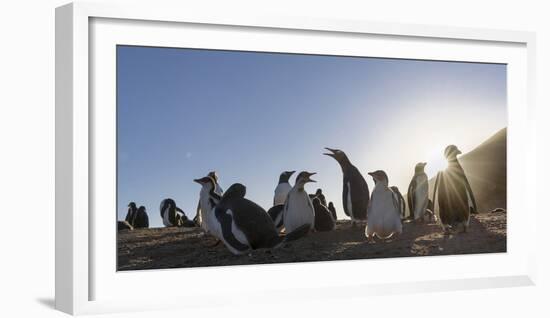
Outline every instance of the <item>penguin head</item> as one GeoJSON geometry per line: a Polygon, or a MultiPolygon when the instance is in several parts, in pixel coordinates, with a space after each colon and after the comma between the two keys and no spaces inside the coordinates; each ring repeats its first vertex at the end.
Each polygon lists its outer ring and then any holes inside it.
{"type": "Polygon", "coordinates": [[[333,202],[331,200],[328,205],[328,207],[332,209],[333,208],[334,208],[333,202]]]}
{"type": "Polygon", "coordinates": [[[144,206],[140,206],[138,209],[138,212],[146,212],[146,208],[144,206]]]}
{"type": "Polygon", "coordinates": [[[215,188],[216,182],[214,178],[210,176],[208,176],[198,179],[194,179],[193,181],[199,184],[204,187],[210,187],[215,188]]]}
{"type": "Polygon", "coordinates": [[[444,155],[447,160],[454,160],[459,155],[463,153],[454,145],[450,145],[448,146],[447,146],[444,152],[444,155]]]}
{"type": "Polygon", "coordinates": [[[236,184],[231,185],[223,195],[222,200],[232,199],[241,198],[241,199],[245,197],[246,193],[246,187],[242,184],[238,183],[234,183],[236,184]]]}
{"type": "Polygon", "coordinates": [[[419,162],[421,163],[417,163],[415,167],[415,173],[419,173],[424,172],[424,169],[427,164],[426,162],[419,162]]]}
{"type": "Polygon", "coordinates": [[[322,195],[322,189],[318,188],[320,189],[317,189],[315,195],[318,196],[322,195]]]}
{"type": "Polygon", "coordinates": [[[326,147],[324,148],[330,152],[323,153],[323,155],[326,155],[331,157],[335,159],[341,165],[345,163],[349,162],[349,160],[344,152],[338,149],[334,149],[326,147]]]}
{"type": "Polygon", "coordinates": [[[128,207],[132,209],[136,209],[137,207],[135,202],[130,202],[128,205],[128,207]]]}
{"type": "Polygon", "coordinates": [[[167,199],[162,200],[160,206],[161,215],[162,215],[164,211],[170,209],[175,208],[176,205],[174,200],[170,198],[165,198],[167,199]]]}
{"type": "Polygon", "coordinates": [[[388,183],[388,178],[386,173],[382,170],[378,170],[376,171],[367,173],[374,179],[375,185],[379,182],[383,182],[382,183],[387,185],[388,183]]]}
{"type": "Polygon", "coordinates": [[[296,180],[295,184],[303,188],[306,183],[311,182],[317,182],[309,177],[311,177],[311,176],[316,174],[317,173],[312,173],[305,171],[301,171],[296,178],[296,180]]]}
{"type": "Polygon", "coordinates": [[[295,172],[296,171],[285,171],[280,174],[279,183],[288,183],[290,178],[295,172]]]}
{"type": "Polygon", "coordinates": [[[217,171],[210,171],[207,176],[212,178],[216,184],[218,181],[218,176],[216,172],[217,171]]]}

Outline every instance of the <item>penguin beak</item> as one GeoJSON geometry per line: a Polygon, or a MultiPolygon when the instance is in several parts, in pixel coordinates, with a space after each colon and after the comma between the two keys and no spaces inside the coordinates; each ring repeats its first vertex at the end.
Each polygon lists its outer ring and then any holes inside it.
{"type": "Polygon", "coordinates": [[[326,152],[322,154],[325,155],[335,158],[336,149],[332,149],[327,147],[323,148],[327,150],[331,152],[330,153],[326,152]]]}
{"type": "Polygon", "coordinates": [[[296,171],[289,171],[288,173],[289,177],[293,175],[296,171]]]}
{"type": "Polygon", "coordinates": [[[422,165],[424,168],[427,164],[427,162],[423,162],[422,165]]]}
{"type": "Polygon", "coordinates": [[[315,172],[313,173],[309,173],[309,175],[307,177],[306,182],[317,182],[317,181],[310,178],[312,176],[316,174],[315,172]]]}
{"type": "Polygon", "coordinates": [[[201,179],[194,179],[193,181],[201,185],[203,184],[203,180],[201,179]]]}
{"type": "Polygon", "coordinates": [[[459,155],[463,153],[461,151],[457,149],[457,153],[456,151],[457,155],[459,155]]]}
{"type": "Polygon", "coordinates": [[[376,183],[377,180],[377,176],[375,172],[368,172],[368,175],[370,175],[376,183]]]}

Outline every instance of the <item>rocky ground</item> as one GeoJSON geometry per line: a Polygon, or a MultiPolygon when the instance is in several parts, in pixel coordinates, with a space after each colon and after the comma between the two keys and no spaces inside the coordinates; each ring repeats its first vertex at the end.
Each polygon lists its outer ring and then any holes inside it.
{"type": "Polygon", "coordinates": [[[362,259],[438,255],[489,253],[506,252],[506,212],[489,212],[472,216],[469,232],[445,236],[437,223],[427,223],[421,224],[406,222],[403,228],[403,234],[396,238],[387,241],[367,242],[364,233],[364,227],[351,227],[350,221],[338,221],[335,231],[311,233],[306,237],[274,250],[260,249],[246,255],[234,256],[221,244],[211,246],[216,240],[205,235],[197,228],[159,228],[118,231],[118,270],[127,270],[174,268],[252,264],[362,259]]]}

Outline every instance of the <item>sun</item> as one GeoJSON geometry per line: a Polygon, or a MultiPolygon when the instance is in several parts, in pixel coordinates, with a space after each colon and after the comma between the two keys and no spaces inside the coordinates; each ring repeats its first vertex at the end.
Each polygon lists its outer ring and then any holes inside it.
{"type": "Polygon", "coordinates": [[[429,178],[436,176],[438,172],[447,169],[448,163],[443,154],[444,150],[444,145],[439,147],[435,147],[430,150],[427,156],[427,164],[425,170],[429,178]]]}

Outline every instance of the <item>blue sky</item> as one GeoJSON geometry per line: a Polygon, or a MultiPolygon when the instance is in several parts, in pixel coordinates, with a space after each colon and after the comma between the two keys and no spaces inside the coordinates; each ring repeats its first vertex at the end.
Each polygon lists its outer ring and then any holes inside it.
{"type": "Polygon", "coordinates": [[[334,201],[339,217],[343,216],[341,199],[342,173],[335,160],[322,154],[325,146],[343,149],[363,174],[372,192],[373,183],[367,172],[381,169],[386,171],[391,185],[396,185],[405,193],[417,161],[428,161],[427,171],[430,177],[444,167],[443,150],[447,144],[455,144],[465,153],[507,125],[506,98],[506,65],[497,64],[467,63],[227,51],[117,46],[118,218],[124,219],[128,202],[133,201],[147,208],[152,226],[161,226],[159,206],[161,200],[171,196],[190,218],[194,216],[200,189],[192,180],[216,169],[224,190],[237,181],[247,186],[247,197],[268,210],[273,199],[273,192],[281,172],[285,170],[306,170],[319,173],[314,177],[319,183],[307,185],[306,190],[313,193],[317,187],[323,188],[329,201],[334,201]]]}

